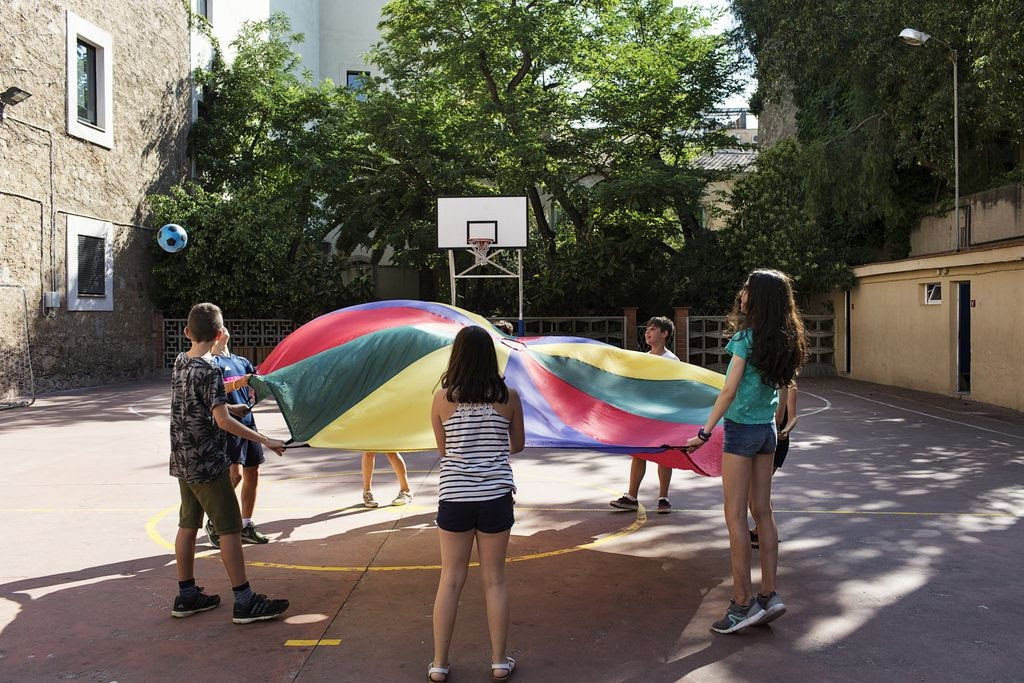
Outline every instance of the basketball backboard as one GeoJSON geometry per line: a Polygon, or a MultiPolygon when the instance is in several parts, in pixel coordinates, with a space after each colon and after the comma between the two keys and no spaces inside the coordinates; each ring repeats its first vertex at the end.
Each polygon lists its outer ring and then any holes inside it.
{"type": "Polygon", "coordinates": [[[491,249],[512,248],[525,248],[527,244],[527,198],[522,196],[503,196],[499,197],[439,197],[437,205],[438,249],[459,249],[470,248],[470,239],[492,239],[491,249]]]}

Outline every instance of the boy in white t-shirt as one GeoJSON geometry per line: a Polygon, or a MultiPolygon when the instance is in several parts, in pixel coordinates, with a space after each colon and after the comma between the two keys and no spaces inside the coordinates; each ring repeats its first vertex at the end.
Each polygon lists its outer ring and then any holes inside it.
{"type": "MultiPolygon", "coordinates": [[[[678,361],[678,357],[665,347],[675,331],[673,321],[665,317],[653,317],[645,323],[645,341],[650,348],[649,353],[678,361]]],[[[639,488],[646,472],[647,460],[633,456],[631,465],[628,493],[609,503],[612,507],[628,510],[637,510],[639,488]]],[[[665,515],[672,509],[667,496],[673,468],[658,464],[659,488],[659,496],[657,504],[658,512],[665,515]]]]}

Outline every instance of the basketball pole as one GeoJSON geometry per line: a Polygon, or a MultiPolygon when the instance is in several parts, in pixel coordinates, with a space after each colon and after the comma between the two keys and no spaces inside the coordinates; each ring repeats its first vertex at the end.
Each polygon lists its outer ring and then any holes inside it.
{"type": "MultiPolygon", "coordinates": [[[[489,256],[483,256],[483,263],[476,263],[468,268],[461,272],[456,272],[454,255],[455,249],[448,249],[450,283],[451,305],[457,307],[456,282],[460,279],[473,279],[516,278],[518,282],[518,336],[525,336],[525,329],[524,310],[523,249],[517,249],[517,272],[513,272],[491,260],[489,256]],[[492,265],[505,274],[475,275],[468,274],[473,270],[482,265],[492,265]]],[[[469,251],[476,259],[476,251],[469,251]]],[[[495,254],[500,253],[500,249],[493,252],[495,254]]]]}
{"type": "Polygon", "coordinates": [[[456,275],[454,257],[454,250],[450,249],[449,248],[448,253],[450,272],[450,283],[451,305],[456,307],[456,275]]]}
{"type": "Polygon", "coordinates": [[[519,305],[518,328],[518,336],[522,338],[525,334],[525,327],[523,311],[524,290],[523,275],[523,249],[518,250],[518,267],[519,305]]]}

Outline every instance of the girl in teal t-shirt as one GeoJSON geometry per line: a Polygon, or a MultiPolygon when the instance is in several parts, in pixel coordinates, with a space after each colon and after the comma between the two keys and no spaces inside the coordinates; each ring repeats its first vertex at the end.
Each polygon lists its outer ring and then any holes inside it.
{"type": "Polygon", "coordinates": [[[774,620],[787,610],[775,588],[778,554],[778,537],[771,504],[771,485],[777,436],[774,417],[778,402],[778,389],[791,383],[804,358],[805,344],[803,325],[796,307],[789,277],[776,270],[758,270],[751,273],[738,296],[730,319],[735,332],[726,348],[732,355],[726,374],[725,383],[704,427],[685,444],[690,453],[710,440],[712,428],[724,417],[722,476],[725,516],[730,538],[730,555],[735,594],[724,617],[713,624],[712,631],[731,634],[747,626],[774,620]],[[753,597],[750,577],[751,553],[747,516],[748,505],[759,533],[761,573],[761,592],[753,597]]]}

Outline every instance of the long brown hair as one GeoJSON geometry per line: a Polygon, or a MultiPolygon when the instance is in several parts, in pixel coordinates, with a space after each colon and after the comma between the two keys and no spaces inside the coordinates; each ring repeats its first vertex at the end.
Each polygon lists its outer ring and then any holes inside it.
{"type": "Polygon", "coordinates": [[[489,332],[478,326],[468,326],[459,331],[454,341],[448,366],[441,378],[441,385],[446,391],[445,396],[448,401],[467,403],[507,403],[509,395],[507,387],[498,370],[497,358],[493,340],[489,332]]]}
{"type": "Polygon", "coordinates": [[[746,315],[741,312],[739,294],[730,315],[730,324],[736,332],[749,328],[753,335],[753,345],[750,361],[760,374],[764,383],[776,389],[790,384],[803,364],[806,352],[805,332],[802,319],[796,306],[790,278],[785,274],[776,270],[763,269],[751,272],[744,286],[748,295],[746,315]]]}

